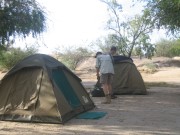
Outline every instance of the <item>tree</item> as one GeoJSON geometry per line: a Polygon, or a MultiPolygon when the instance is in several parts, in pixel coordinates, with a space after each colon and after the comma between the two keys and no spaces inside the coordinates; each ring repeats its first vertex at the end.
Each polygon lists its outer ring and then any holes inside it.
{"type": "Polygon", "coordinates": [[[32,34],[33,37],[35,37],[39,34],[45,30],[46,26],[45,21],[46,21],[45,12],[44,12],[42,7],[34,0],[1,0],[0,3],[0,46],[5,45],[6,45],[14,40],[16,36],[20,36],[24,38],[29,35],[32,34]]]}
{"type": "Polygon", "coordinates": [[[151,59],[155,52],[155,48],[154,44],[150,43],[150,39],[149,35],[143,33],[139,38],[137,45],[138,44],[137,46],[141,49],[140,52],[141,52],[140,55],[144,55],[142,54],[145,53],[145,57],[149,59],[151,59]]]}
{"type": "Polygon", "coordinates": [[[89,51],[88,50],[88,49],[80,47],[79,48],[75,48],[71,47],[72,48],[67,49],[63,52],[60,52],[57,47],[56,54],[58,58],[59,59],[69,68],[73,70],[75,70],[78,65],[85,57],[90,56],[91,52],[89,51]]]}
{"type": "Polygon", "coordinates": [[[161,39],[160,41],[156,43],[156,55],[159,56],[172,57],[176,56],[180,56],[180,40],[171,40],[161,39]]]}
{"type": "Polygon", "coordinates": [[[23,50],[20,48],[9,48],[8,52],[6,49],[5,51],[1,50],[0,51],[0,68],[6,69],[10,69],[17,63],[21,60],[28,56],[29,56],[36,53],[39,50],[34,46],[29,46],[31,47],[27,47],[23,50]]]}
{"type": "Polygon", "coordinates": [[[173,34],[176,36],[177,33],[179,33],[180,27],[180,17],[179,19],[180,13],[180,1],[178,0],[143,0],[147,2],[146,8],[150,10],[151,15],[155,17],[153,19],[155,23],[155,25],[159,28],[164,28],[168,30],[173,34]]]}
{"type": "MultiPolygon", "coordinates": [[[[116,43],[120,52],[121,53],[126,56],[131,57],[132,52],[135,47],[140,45],[140,41],[142,43],[140,40],[145,36],[151,32],[152,32],[153,28],[153,23],[151,20],[152,16],[150,14],[149,10],[144,11],[144,14],[140,16],[141,15],[137,15],[132,19],[127,20],[129,21],[120,21],[119,17],[122,10],[122,6],[115,0],[110,0],[112,1],[106,0],[100,0],[105,3],[106,3],[110,12],[110,18],[108,22],[108,29],[112,31],[111,36],[109,36],[114,43],[116,43]]],[[[145,45],[147,46],[148,44],[146,43],[145,45]]],[[[144,44],[141,45],[144,46],[144,44]]],[[[147,39],[146,42],[148,41],[147,39]]],[[[142,46],[141,48],[143,48],[142,46]]]]}
{"type": "MultiPolygon", "coordinates": [[[[112,46],[116,46],[116,41],[114,41],[112,35],[111,36],[110,34],[106,36],[101,38],[98,38],[93,44],[99,47],[100,51],[105,52],[109,52],[109,51],[112,46]]],[[[117,50],[118,53],[122,53],[120,52],[117,50]]]]}
{"type": "Polygon", "coordinates": [[[137,46],[135,49],[135,54],[139,56],[139,59],[142,59],[142,56],[143,54],[141,46],[137,46]]]}
{"type": "Polygon", "coordinates": [[[170,55],[169,56],[169,52],[171,45],[171,41],[170,41],[166,39],[161,39],[160,41],[156,43],[156,55],[159,56],[169,57],[170,55]]]}

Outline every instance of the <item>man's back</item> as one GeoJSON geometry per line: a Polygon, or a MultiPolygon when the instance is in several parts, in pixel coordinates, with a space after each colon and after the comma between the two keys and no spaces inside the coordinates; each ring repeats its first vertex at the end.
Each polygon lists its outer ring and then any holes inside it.
{"type": "Polygon", "coordinates": [[[114,74],[114,71],[112,59],[110,55],[111,54],[101,54],[103,55],[99,55],[96,60],[96,67],[100,69],[100,72],[101,74],[110,73],[114,74]]]}

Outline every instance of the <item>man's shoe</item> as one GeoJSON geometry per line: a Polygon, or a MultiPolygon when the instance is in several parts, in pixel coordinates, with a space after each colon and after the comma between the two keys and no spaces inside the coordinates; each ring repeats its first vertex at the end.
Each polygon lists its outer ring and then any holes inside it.
{"type": "Polygon", "coordinates": [[[113,94],[112,96],[111,94],[111,99],[113,99],[117,98],[117,96],[113,94]]]}
{"type": "Polygon", "coordinates": [[[111,96],[109,95],[105,95],[105,101],[101,102],[103,104],[110,104],[111,102],[111,96]]]}

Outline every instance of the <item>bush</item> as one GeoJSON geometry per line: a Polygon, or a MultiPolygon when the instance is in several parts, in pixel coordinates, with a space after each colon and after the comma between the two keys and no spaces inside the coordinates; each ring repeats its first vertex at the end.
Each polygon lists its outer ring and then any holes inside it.
{"type": "Polygon", "coordinates": [[[176,56],[180,56],[180,45],[175,45],[171,47],[169,51],[170,53],[171,58],[172,57],[176,56]]]}
{"type": "Polygon", "coordinates": [[[137,69],[141,72],[152,74],[156,72],[157,72],[157,65],[154,63],[144,63],[146,64],[140,65],[142,66],[137,69]]]}
{"type": "Polygon", "coordinates": [[[1,57],[0,58],[0,68],[3,69],[8,69],[8,70],[10,69],[17,63],[21,60],[28,56],[37,52],[37,49],[36,49],[32,47],[28,48],[26,50],[22,50],[19,48],[12,48],[8,51],[4,51],[4,50],[0,52],[1,57]]]}
{"type": "Polygon", "coordinates": [[[64,63],[67,67],[73,70],[75,70],[77,66],[84,58],[85,57],[89,56],[91,53],[92,52],[90,52],[85,48],[80,47],[76,49],[75,47],[74,49],[72,48],[68,49],[62,53],[56,52],[58,54],[60,61],[64,63]]]}
{"type": "Polygon", "coordinates": [[[169,57],[180,56],[180,40],[172,40],[174,41],[167,40],[163,40],[165,39],[162,40],[156,44],[156,55],[159,56],[169,57]]]}
{"type": "Polygon", "coordinates": [[[170,55],[169,51],[171,46],[171,42],[167,40],[163,39],[159,42],[157,43],[156,44],[156,56],[163,57],[170,57],[170,55]]]}

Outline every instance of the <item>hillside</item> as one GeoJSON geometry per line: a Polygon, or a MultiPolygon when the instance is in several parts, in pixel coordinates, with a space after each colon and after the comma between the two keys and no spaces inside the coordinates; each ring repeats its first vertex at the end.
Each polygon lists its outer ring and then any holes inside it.
{"type": "MultiPolygon", "coordinates": [[[[180,84],[180,59],[178,58],[173,58],[159,57],[155,57],[151,59],[144,58],[142,59],[141,60],[135,57],[133,59],[134,63],[141,74],[145,82],[163,82],[173,84],[180,84]]],[[[83,82],[91,82],[96,81],[95,64],[95,58],[91,57],[86,59],[85,59],[76,69],[75,73],[81,78],[83,82]]]]}

